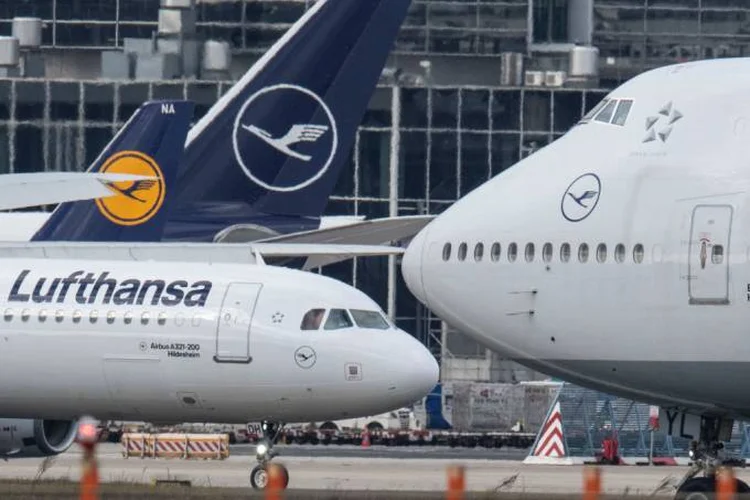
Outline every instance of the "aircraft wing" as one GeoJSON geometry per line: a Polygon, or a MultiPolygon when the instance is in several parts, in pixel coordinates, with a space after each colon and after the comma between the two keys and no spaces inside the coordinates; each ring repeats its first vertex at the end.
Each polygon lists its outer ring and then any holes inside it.
{"type": "Polygon", "coordinates": [[[284,260],[311,256],[344,260],[355,257],[399,255],[405,252],[403,248],[390,246],[364,245],[261,243],[244,244],[230,243],[160,243],[62,242],[0,242],[0,259],[5,258],[79,259],[90,260],[176,261],[185,262],[236,263],[261,264],[267,258],[284,260]]]}
{"type": "Polygon", "coordinates": [[[0,210],[16,209],[20,208],[113,196],[117,193],[107,187],[105,183],[150,179],[149,177],[129,174],[109,174],[74,172],[38,172],[36,173],[23,173],[0,175],[0,210]]]}
{"type": "MultiPolygon", "coordinates": [[[[352,223],[308,231],[276,236],[253,241],[253,245],[266,244],[324,244],[334,244],[344,247],[351,245],[357,246],[376,245],[380,246],[411,239],[415,235],[433,219],[434,215],[422,215],[418,216],[406,216],[357,221],[352,223]]],[[[360,256],[387,255],[383,253],[377,254],[360,254],[328,253],[320,252],[309,253],[303,268],[310,269],[360,256]]],[[[248,234],[243,226],[237,225],[226,229],[217,235],[216,241],[227,242],[243,242],[243,236],[248,234]]]]}

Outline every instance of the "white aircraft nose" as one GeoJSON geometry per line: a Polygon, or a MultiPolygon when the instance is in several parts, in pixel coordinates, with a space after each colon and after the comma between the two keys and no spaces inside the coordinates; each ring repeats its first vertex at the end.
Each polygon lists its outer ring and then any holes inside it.
{"type": "Polygon", "coordinates": [[[402,258],[401,271],[407,286],[413,295],[423,304],[428,305],[422,278],[422,264],[428,226],[420,231],[412,240],[409,244],[402,258]]]}
{"type": "Polygon", "coordinates": [[[439,379],[439,365],[433,355],[419,340],[403,331],[403,345],[401,351],[393,354],[402,359],[400,365],[406,368],[397,384],[400,393],[406,394],[408,399],[413,402],[427,395],[435,386],[439,379]]]}

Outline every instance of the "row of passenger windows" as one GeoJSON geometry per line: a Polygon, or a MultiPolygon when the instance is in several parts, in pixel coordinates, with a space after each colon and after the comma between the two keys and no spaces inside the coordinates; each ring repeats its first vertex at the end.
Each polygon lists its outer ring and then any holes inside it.
{"type": "MultiPolygon", "coordinates": [[[[562,243],[557,252],[559,261],[565,263],[569,262],[573,253],[573,249],[570,243],[562,243]]],[[[519,258],[519,249],[517,243],[509,243],[505,252],[505,258],[509,262],[516,262],[519,258]]],[[[589,245],[582,242],[577,249],[577,261],[584,263],[589,261],[591,252],[589,245]]],[[[556,254],[552,243],[546,243],[542,246],[541,258],[543,262],[551,262],[556,254]]],[[[601,243],[596,246],[595,255],[596,260],[602,264],[609,258],[607,244],[601,243]]],[[[502,247],[500,243],[496,242],[491,245],[489,252],[489,259],[493,262],[499,262],[502,257],[502,247]]],[[[534,243],[527,243],[524,248],[523,259],[527,262],[533,262],[536,258],[536,247],[534,243]]],[[[623,263],[628,257],[625,245],[619,243],[614,250],[614,260],[619,263],[623,263]]],[[[480,263],[485,257],[485,244],[476,242],[473,249],[473,260],[480,263]]],[[[635,244],[632,250],[632,260],[636,263],[642,263],[644,256],[644,248],[642,244],[635,244]]],[[[464,242],[459,244],[456,254],[457,260],[462,262],[466,260],[469,252],[468,244],[464,242]]],[[[444,261],[450,261],[453,251],[451,243],[445,243],[442,255],[444,261]]]]}
{"type": "MultiPolygon", "coordinates": [[[[625,244],[617,244],[614,249],[613,259],[618,263],[624,263],[629,257],[625,244]]],[[[723,245],[711,245],[711,263],[716,264],[722,264],[724,259],[723,245]]],[[[568,243],[562,243],[559,248],[558,256],[560,262],[566,263],[571,260],[572,252],[572,246],[568,243]]],[[[577,249],[577,260],[582,263],[589,262],[591,250],[587,243],[580,243],[577,249]]],[[[600,242],[595,249],[596,262],[605,263],[609,257],[609,251],[607,245],[600,242]]],[[[541,255],[542,261],[547,263],[552,261],[555,253],[554,245],[548,242],[543,245],[541,255]]],[[[510,243],[507,248],[505,256],[508,262],[517,262],[519,255],[519,249],[517,243],[510,243]]],[[[500,243],[496,242],[490,246],[489,257],[492,262],[500,262],[502,255],[502,247],[500,243]]],[[[633,246],[631,254],[633,262],[639,264],[643,262],[644,256],[644,246],[639,243],[633,246]]],[[[533,262],[536,257],[536,248],[534,243],[526,243],[524,250],[524,261],[533,262]]],[[[474,261],[479,262],[483,260],[485,255],[485,246],[482,242],[474,244],[473,257],[474,261]]],[[[462,262],[467,259],[469,248],[467,243],[461,242],[456,253],[457,260],[462,262]]],[[[452,254],[452,243],[445,243],[443,248],[442,257],[445,262],[450,261],[452,254]]]]}
{"type": "MultiPolygon", "coordinates": [[[[152,318],[152,313],[148,312],[142,312],[136,320],[136,315],[132,312],[119,313],[115,311],[108,311],[104,319],[108,325],[114,324],[119,316],[122,318],[122,322],[127,325],[132,324],[134,320],[142,325],[148,325],[154,319],[159,326],[166,326],[168,315],[163,312],[158,313],[155,318],[152,318]]],[[[53,315],[48,311],[43,309],[34,313],[28,309],[22,309],[18,315],[23,322],[28,322],[32,316],[40,323],[53,320],[58,323],[62,323],[67,317],[66,312],[62,310],[56,310],[53,315]]],[[[76,324],[81,323],[86,315],[90,323],[95,324],[100,320],[100,313],[96,310],[91,310],[87,315],[79,310],[75,310],[69,317],[72,322],[76,324]]],[[[4,322],[12,322],[16,316],[16,312],[11,308],[4,310],[4,322]]],[[[200,318],[197,316],[192,318],[191,322],[193,326],[197,326],[200,322],[200,318]]],[[[175,324],[183,324],[186,318],[179,318],[175,317],[175,324]]]]}
{"type": "Polygon", "coordinates": [[[360,328],[385,330],[391,326],[381,313],[377,311],[359,310],[331,309],[323,323],[323,319],[326,314],[326,310],[321,308],[317,308],[309,311],[304,315],[301,325],[301,330],[318,330],[322,323],[324,330],[335,330],[353,327],[355,323],[360,328]]]}

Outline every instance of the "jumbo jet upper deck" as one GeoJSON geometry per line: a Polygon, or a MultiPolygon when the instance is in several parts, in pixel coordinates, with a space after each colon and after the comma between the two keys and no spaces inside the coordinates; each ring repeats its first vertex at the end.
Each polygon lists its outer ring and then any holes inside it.
{"type": "Polygon", "coordinates": [[[750,397],[738,382],[750,376],[750,348],[744,340],[750,315],[750,210],[748,192],[750,177],[750,58],[693,62],[665,67],[644,73],[614,90],[567,134],[485,183],[434,220],[411,243],[402,263],[407,284],[417,297],[443,319],[480,342],[538,370],[589,387],[711,418],[713,424],[694,433],[707,443],[725,437],[721,421],[750,415],[750,397]]]}

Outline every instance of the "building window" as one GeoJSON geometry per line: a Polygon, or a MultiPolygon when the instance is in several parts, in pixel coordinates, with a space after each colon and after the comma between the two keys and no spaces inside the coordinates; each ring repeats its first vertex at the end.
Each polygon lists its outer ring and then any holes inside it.
{"type": "Polygon", "coordinates": [[[589,252],[589,248],[587,244],[583,243],[579,245],[578,254],[578,258],[579,262],[584,263],[588,262],[589,252]]]}
{"type": "Polygon", "coordinates": [[[444,247],[443,248],[442,257],[444,261],[448,261],[450,259],[452,247],[451,243],[445,243],[444,247]]]}
{"type": "Polygon", "coordinates": [[[484,251],[484,247],[483,243],[478,243],[475,245],[474,254],[474,260],[478,262],[482,260],[484,251]]]}
{"type": "Polygon", "coordinates": [[[551,243],[548,242],[544,244],[542,252],[542,257],[544,262],[547,263],[551,261],[553,252],[553,247],[551,243]]]}
{"type": "Polygon", "coordinates": [[[642,244],[637,244],[634,246],[633,253],[633,259],[635,263],[639,264],[643,262],[644,256],[644,248],[642,244]]]}
{"type": "Polygon", "coordinates": [[[491,261],[496,262],[500,259],[501,255],[501,247],[499,243],[496,242],[492,244],[491,251],[491,261]]]}
{"type": "Polygon", "coordinates": [[[508,261],[511,262],[515,262],[517,257],[517,245],[515,242],[509,244],[507,252],[508,261]]]}
{"type": "Polygon", "coordinates": [[[606,244],[602,243],[600,243],[597,247],[597,251],[596,255],[598,263],[602,263],[606,262],[607,258],[607,249],[606,244]]]}
{"type": "Polygon", "coordinates": [[[621,263],[623,263],[625,259],[625,254],[626,250],[624,245],[622,244],[618,244],[615,249],[615,258],[616,262],[621,263]]]}
{"type": "Polygon", "coordinates": [[[525,249],[525,258],[526,262],[533,262],[533,261],[535,257],[535,247],[533,243],[527,243],[525,249]]]}
{"type": "Polygon", "coordinates": [[[459,245],[458,256],[458,260],[463,262],[466,258],[467,254],[467,248],[468,248],[466,243],[462,243],[459,245]]]}

